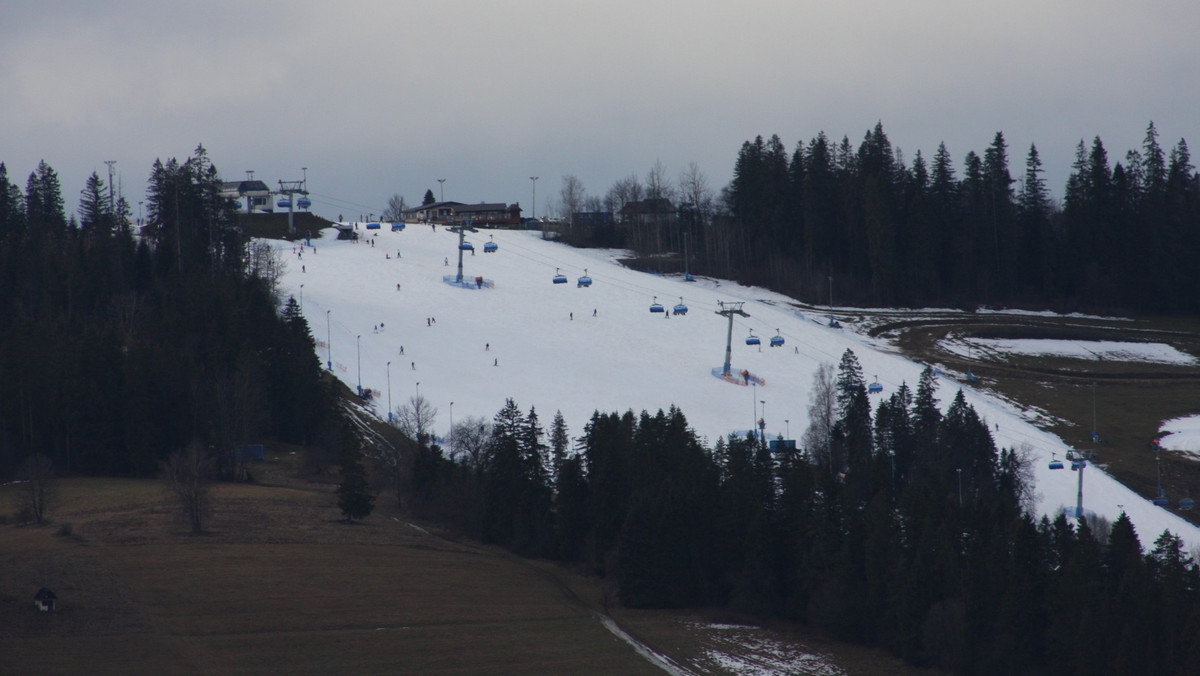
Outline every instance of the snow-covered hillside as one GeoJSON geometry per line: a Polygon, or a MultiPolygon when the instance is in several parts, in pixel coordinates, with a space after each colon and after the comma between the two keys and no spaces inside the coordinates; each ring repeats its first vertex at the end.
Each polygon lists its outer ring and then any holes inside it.
{"type": "MultiPolygon", "coordinates": [[[[615,263],[615,251],[576,249],[545,240],[537,232],[487,231],[467,235],[476,252],[464,256],[464,278],[481,277],[492,285],[468,289],[444,283],[443,275],[455,275],[459,236],[440,227],[410,224],[404,231],[368,230],[360,223],[361,242],[337,241],[332,228],[311,247],[273,241],[287,263],[281,287],[300,301],[318,343],[317,354],[344,383],[377,391],[377,413],[386,418],[389,396],[394,409],[419,393],[437,408],[439,434],[468,416],[490,419],[511,397],[523,411],[534,406],[545,426],[559,409],[576,437],[594,411],[657,410],[677,405],[700,435],[712,442],[722,435],[750,430],[758,416],[765,420],[767,437],[800,437],[807,424],[808,391],[815,370],[823,361],[836,365],[847,347],[855,351],[869,382],[879,381],[885,397],[904,381],[914,389],[923,366],[881,349],[849,327],[829,329],[825,316],[801,313],[781,295],[724,281],[699,279],[695,282],[631,271],[615,263]],[[731,384],[711,374],[724,360],[728,322],[716,313],[720,302],[742,302],[750,318],[734,318],[732,371],[747,370],[766,381],[760,387],[731,384]],[[669,310],[683,299],[687,315],[648,312],[655,299],[669,310]],[[751,330],[763,340],[760,349],[744,343],[751,330]],[[594,284],[583,288],[575,282],[586,270],[594,284]],[[499,251],[484,254],[484,246],[493,236],[499,251]],[[557,270],[569,277],[566,284],[552,284],[557,270]],[[770,337],[783,336],[783,347],[768,347],[770,337]]],[[[938,396],[945,407],[961,386],[1001,447],[1032,446],[1041,509],[1048,514],[1075,503],[1077,473],[1047,469],[1052,452],[1062,459],[1067,449],[1061,440],[1034,427],[1017,408],[974,390],[943,373],[938,396]]],[[[1088,467],[1084,476],[1084,507],[1114,519],[1123,507],[1135,523],[1145,546],[1167,527],[1195,546],[1200,546],[1200,529],[1134,494],[1096,468],[1088,467]]]]}

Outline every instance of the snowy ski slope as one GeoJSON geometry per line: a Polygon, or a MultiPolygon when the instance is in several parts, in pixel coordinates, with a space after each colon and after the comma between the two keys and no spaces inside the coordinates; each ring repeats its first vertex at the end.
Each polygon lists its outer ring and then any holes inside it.
{"type": "MultiPolygon", "coordinates": [[[[286,263],[281,289],[300,300],[317,342],[317,356],[345,383],[375,390],[377,415],[387,417],[389,388],[393,410],[419,393],[439,410],[436,425],[440,435],[469,416],[490,420],[510,396],[524,412],[535,407],[545,427],[560,409],[574,438],[594,412],[680,408],[696,431],[710,443],[729,433],[749,431],[757,417],[765,418],[767,436],[799,438],[807,425],[808,390],[815,370],[822,361],[836,365],[845,349],[854,349],[869,383],[877,377],[886,397],[903,381],[914,389],[923,366],[877,348],[848,325],[842,330],[827,328],[825,316],[799,313],[781,294],[700,277],[696,282],[632,271],[614,263],[619,252],[573,248],[545,240],[535,231],[482,231],[466,235],[476,250],[463,256],[465,278],[483,277],[493,288],[467,289],[443,283],[443,275],[455,275],[459,236],[441,227],[411,224],[401,231],[359,227],[362,242],[336,241],[333,228],[301,251],[292,242],[272,241],[286,263]],[[742,302],[750,318],[734,318],[732,371],[748,370],[766,381],[762,387],[738,386],[711,375],[724,361],[727,320],[716,314],[719,301],[742,302]],[[669,310],[681,300],[690,308],[685,317],[648,312],[654,298],[669,310]],[[763,340],[760,349],[745,345],[749,330],[763,340]],[[767,346],[777,331],[787,341],[781,348],[767,346]],[[589,288],[576,286],[585,269],[594,282],[589,288]],[[557,269],[569,278],[567,284],[551,284],[557,269]],[[483,248],[492,236],[499,251],[484,254],[483,248]]],[[[1067,449],[1061,440],[1034,427],[1018,409],[942,375],[938,395],[944,409],[961,386],[978,413],[989,422],[998,447],[1033,446],[1040,510],[1052,514],[1076,501],[1077,473],[1047,469],[1052,451],[1061,459],[1067,449]]],[[[1084,507],[1114,519],[1122,506],[1135,523],[1144,547],[1166,527],[1200,547],[1200,530],[1134,493],[1090,465],[1084,475],[1084,507]]]]}

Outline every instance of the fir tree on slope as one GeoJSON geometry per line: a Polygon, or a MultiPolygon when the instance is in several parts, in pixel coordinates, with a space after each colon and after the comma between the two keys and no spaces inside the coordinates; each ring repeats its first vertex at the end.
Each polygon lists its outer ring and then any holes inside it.
{"type": "Polygon", "coordinates": [[[364,519],[374,510],[374,498],[367,483],[365,471],[359,455],[356,451],[347,450],[342,453],[341,464],[342,481],[337,489],[338,501],[338,506],[348,522],[364,519]]]}

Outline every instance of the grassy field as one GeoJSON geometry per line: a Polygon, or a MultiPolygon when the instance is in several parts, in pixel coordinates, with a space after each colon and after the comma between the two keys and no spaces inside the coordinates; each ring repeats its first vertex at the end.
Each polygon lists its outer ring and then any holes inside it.
{"type": "MultiPolygon", "coordinates": [[[[703,614],[624,611],[605,602],[609,595],[597,581],[544,561],[529,561],[411,524],[382,498],[376,512],[362,524],[341,523],[330,484],[297,481],[287,468],[262,465],[255,473],[265,484],[216,486],[214,513],[203,536],[190,535],[165,502],[161,487],[155,481],[124,479],[62,479],[59,502],[43,526],[0,525],[0,674],[125,673],[211,674],[215,673],[326,674],[333,673],[538,674],[662,673],[602,625],[599,613],[607,610],[627,632],[697,673],[720,673],[707,659],[714,647],[731,649],[703,629],[703,614]],[[41,586],[53,588],[60,600],[56,612],[39,613],[31,599],[41,586]]],[[[776,631],[771,635],[797,651],[810,643],[849,673],[909,673],[895,660],[875,652],[776,631]]],[[[6,513],[16,486],[0,487],[0,514],[6,513]]]]}

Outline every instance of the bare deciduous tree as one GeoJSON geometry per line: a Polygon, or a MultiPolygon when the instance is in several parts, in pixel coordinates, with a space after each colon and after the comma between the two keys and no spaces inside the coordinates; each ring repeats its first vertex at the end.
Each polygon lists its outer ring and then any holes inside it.
{"type": "Polygon", "coordinates": [[[42,454],[34,454],[25,460],[18,474],[18,480],[22,482],[20,489],[15,496],[15,506],[20,517],[33,519],[38,524],[43,522],[49,510],[57,500],[57,489],[53,464],[49,457],[42,454]]]}
{"type": "Polygon", "coordinates": [[[249,245],[248,250],[249,265],[247,270],[250,274],[263,280],[266,284],[272,299],[278,306],[279,300],[278,287],[286,266],[280,255],[268,241],[258,240],[249,245]]]}
{"type": "Polygon", "coordinates": [[[1035,456],[1033,446],[1028,442],[1021,442],[1019,446],[1013,451],[1016,463],[1014,475],[1014,483],[1019,505],[1024,512],[1033,514],[1041,495],[1036,490],[1036,479],[1033,466],[1035,456]]]}
{"type": "Polygon", "coordinates": [[[454,450],[454,460],[473,469],[478,469],[484,467],[488,460],[487,453],[492,432],[492,425],[490,421],[479,417],[467,417],[466,419],[456,423],[451,431],[452,446],[454,450]]]}
{"type": "Polygon", "coordinates": [[[563,218],[567,219],[569,226],[573,226],[573,215],[579,211],[586,197],[585,190],[582,182],[575,175],[564,175],[562,179],[562,186],[560,190],[560,212],[563,218]]]}
{"type": "Polygon", "coordinates": [[[423,396],[417,395],[410,398],[406,405],[399,407],[396,412],[396,418],[393,424],[407,436],[420,442],[423,437],[431,433],[438,411],[423,396]]]}
{"type": "Polygon", "coordinates": [[[412,468],[412,460],[415,454],[409,444],[402,447],[382,439],[377,439],[374,444],[364,448],[364,454],[373,461],[376,476],[382,486],[393,492],[400,508],[404,507],[405,491],[409,484],[412,468]]]}
{"type": "Polygon", "coordinates": [[[404,213],[408,208],[404,197],[397,192],[388,200],[388,204],[381,216],[381,221],[393,223],[402,222],[404,218],[404,213]]]}
{"type": "Polygon", "coordinates": [[[698,225],[705,225],[710,217],[713,207],[714,195],[707,178],[696,162],[691,161],[679,177],[679,187],[682,201],[688,203],[695,212],[698,225]]]}
{"type": "Polygon", "coordinates": [[[605,205],[612,212],[618,212],[628,203],[642,200],[644,196],[644,190],[637,174],[631,174],[627,177],[616,181],[605,196],[605,205]]]}
{"type": "Polygon", "coordinates": [[[160,468],[160,477],[167,491],[176,502],[181,513],[190,524],[192,533],[197,534],[202,533],[204,520],[211,514],[211,495],[209,487],[215,464],[198,440],[194,440],[185,449],[173,451],[160,468]]]}
{"type": "Polygon", "coordinates": [[[802,443],[812,461],[816,466],[832,471],[832,438],[837,412],[837,400],[836,383],[833,364],[825,362],[819,365],[813,377],[810,405],[808,409],[809,425],[802,437],[802,443]]]}
{"type": "Polygon", "coordinates": [[[646,176],[646,199],[674,199],[675,195],[675,189],[667,175],[666,169],[660,160],[656,160],[655,164],[651,167],[646,176]]]}

